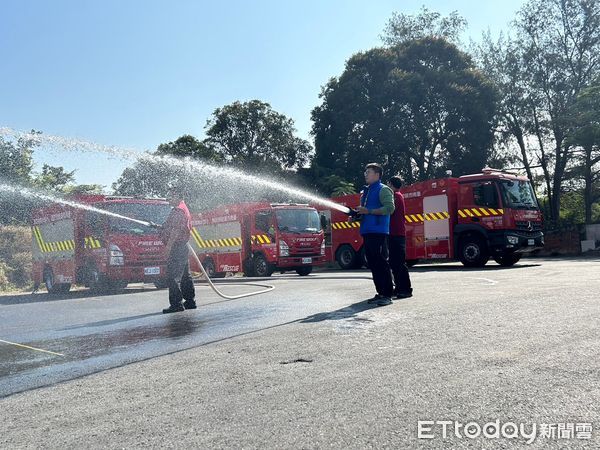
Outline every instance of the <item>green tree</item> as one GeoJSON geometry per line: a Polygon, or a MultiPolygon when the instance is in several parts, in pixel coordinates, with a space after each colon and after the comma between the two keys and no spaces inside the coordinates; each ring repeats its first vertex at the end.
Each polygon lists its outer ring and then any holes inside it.
{"type": "Polygon", "coordinates": [[[521,8],[516,21],[517,38],[524,67],[523,80],[528,89],[526,94],[530,99],[532,126],[537,140],[550,206],[551,220],[557,220],[560,216],[561,195],[569,166],[577,162],[573,157],[573,145],[569,137],[571,129],[570,113],[581,91],[588,86],[600,70],[600,3],[596,0],[530,0],[521,8]]]}
{"type": "Polygon", "coordinates": [[[40,173],[33,176],[31,181],[32,185],[42,190],[49,191],[62,191],[68,185],[74,183],[74,177],[75,171],[68,172],[62,167],[57,167],[44,164],[40,173]]]}
{"type": "Polygon", "coordinates": [[[584,184],[583,193],[585,223],[593,223],[593,204],[600,199],[600,171],[598,165],[600,161],[600,78],[593,85],[582,90],[572,108],[572,131],[567,140],[567,144],[576,146],[578,163],[575,171],[579,172],[584,184]]]}
{"type": "Polygon", "coordinates": [[[16,183],[26,183],[29,181],[33,167],[33,155],[34,149],[37,145],[35,136],[39,132],[31,131],[32,136],[24,137],[20,137],[15,141],[6,140],[0,135],[0,178],[3,182],[16,183]]]}
{"type": "Polygon", "coordinates": [[[351,180],[358,185],[362,183],[362,169],[367,162],[376,161],[382,163],[387,174],[400,173],[407,182],[443,175],[446,168],[458,175],[479,170],[486,164],[492,142],[495,111],[495,92],[490,82],[476,69],[468,56],[443,39],[426,38],[421,40],[407,42],[395,47],[373,49],[350,58],[342,75],[329,81],[321,92],[322,104],[314,109],[312,114],[316,153],[312,163],[315,170],[324,171],[351,180]]]}
{"type": "Polygon", "coordinates": [[[221,156],[195,137],[189,135],[185,135],[172,142],[159,145],[156,151],[142,158],[131,166],[126,168],[112,187],[115,194],[130,196],[165,197],[170,187],[175,187],[182,192],[187,203],[195,210],[199,210],[216,205],[226,195],[224,183],[218,183],[218,176],[214,163],[221,161],[221,156]],[[180,162],[182,158],[188,158],[196,163],[205,163],[206,170],[200,171],[192,170],[186,162],[174,164],[170,157],[175,157],[180,162]]]}
{"type": "Polygon", "coordinates": [[[455,11],[451,12],[448,16],[444,17],[440,13],[430,10],[423,6],[418,14],[414,15],[410,15],[403,13],[393,13],[387,24],[381,37],[384,43],[389,46],[393,46],[428,37],[441,38],[456,44],[460,44],[460,36],[467,26],[467,21],[455,11]]]}
{"type": "Polygon", "coordinates": [[[219,155],[230,165],[252,171],[272,171],[279,172],[283,170],[294,169],[304,166],[308,161],[312,148],[309,142],[296,136],[293,120],[272,109],[269,104],[258,100],[254,100],[247,102],[235,102],[215,110],[211,118],[207,121],[206,130],[207,139],[203,141],[219,155]]]}
{"type": "MultiPolygon", "coordinates": [[[[34,148],[38,145],[35,137],[38,132],[32,131],[32,133],[26,137],[19,137],[15,140],[8,140],[0,136],[0,183],[16,186],[26,186],[30,185],[33,166],[33,156],[34,148]]],[[[7,191],[0,190],[0,224],[24,224],[28,223],[31,210],[34,206],[33,200],[7,191]]]]}
{"type": "Polygon", "coordinates": [[[189,135],[184,135],[172,142],[159,145],[155,153],[157,155],[170,155],[178,157],[190,157],[192,158],[215,162],[222,161],[222,157],[215,152],[215,150],[193,136],[189,135]]]}

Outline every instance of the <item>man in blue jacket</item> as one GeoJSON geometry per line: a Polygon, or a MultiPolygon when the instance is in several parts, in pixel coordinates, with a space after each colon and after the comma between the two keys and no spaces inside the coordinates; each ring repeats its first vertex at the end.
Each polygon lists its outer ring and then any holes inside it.
{"type": "Polygon", "coordinates": [[[390,226],[390,216],[394,211],[394,196],[390,188],[381,182],[383,171],[381,166],[375,163],[371,163],[366,166],[364,174],[367,185],[361,193],[361,205],[355,210],[359,213],[360,227],[360,233],[363,238],[363,244],[367,261],[371,270],[377,294],[367,302],[383,306],[393,303],[391,299],[394,290],[390,268],[387,258],[387,238],[390,226]]]}

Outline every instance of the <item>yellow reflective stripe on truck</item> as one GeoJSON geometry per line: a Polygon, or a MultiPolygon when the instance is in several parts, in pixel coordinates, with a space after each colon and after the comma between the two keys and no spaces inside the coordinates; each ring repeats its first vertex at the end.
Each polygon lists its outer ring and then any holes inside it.
{"type": "Polygon", "coordinates": [[[203,239],[196,228],[192,227],[191,233],[194,241],[198,247],[203,248],[233,247],[242,245],[242,241],[241,237],[226,238],[214,239],[203,239]]]}
{"type": "Polygon", "coordinates": [[[504,210],[500,208],[464,208],[458,210],[458,213],[461,218],[475,217],[500,216],[504,214],[504,210]]]}
{"type": "MultiPolygon", "coordinates": [[[[42,253],[62,252],[75,250],[75,244],[74,240],[67,240],[48,242],[44,241],[40,228],[37,226],[32,230],[37,243],[42,253]]],[[[91,237],[86,237],[84,241],[85,248],[101,248],[101,244],[98,239],[91,237]]]]}

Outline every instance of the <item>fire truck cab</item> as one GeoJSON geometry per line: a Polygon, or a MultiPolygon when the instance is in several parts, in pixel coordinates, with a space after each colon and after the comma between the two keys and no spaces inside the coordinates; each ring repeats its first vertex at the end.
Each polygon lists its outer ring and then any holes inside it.
{"type": "MultiPolygon", "coordinates": [[[[456,178],[450,177],[420,182],[402,188],[406,204],[405,217],[407,246],[406,251],[407,264],[414,265],[419,261],[459,259],[467,267],[482,267],[492,258],[501,266],[510,266],[518,262],[523,254],[543,248],[542,215],[528,178],[487,168],[480,173],[456,178]]],[[[358,223],[348,223],[346,215],[335,211],[325,209],[320,211],[328,225],[326,229],[327,256],[345,269],[360,267],[365,263],[358,223]]],[[[331,200],[353,208],[359,204],[360,196],[356,194],[331,200]]]]}
{"type": "Polygon", "coordinates": [[[294,204],[273,204],[265,203],[243,203],[225,206],[193,215],[191,243],[210,277],[223,277],[229,272],[243,272],[247,276],[269,277],[275,271],[295,271],[302,276],[311,274],[313,267],[325,264],[325,251],[321,223],[317,211],[308,205],[294,204]]]}
{"type": "MultiPolygon", "coordinates": [[[[165,275],[166,263],[163,244],[155,229],[129,221],[87,210],[56,204],[34,210],[32,227],[33,243],[33,278],[36,285],[44,283],[50,293],[68,292],[73,283],[85,285],[96,291],[104,291],[124,287],[131,282],[154,282],[159,286],[163,284],[162,279],[165,275]]],[[[154,221],[162,223],[172,209],[166,200],[144,199],[98,195],[81,195],[74,198],[76,202],[144,221],[154,221]]]]}

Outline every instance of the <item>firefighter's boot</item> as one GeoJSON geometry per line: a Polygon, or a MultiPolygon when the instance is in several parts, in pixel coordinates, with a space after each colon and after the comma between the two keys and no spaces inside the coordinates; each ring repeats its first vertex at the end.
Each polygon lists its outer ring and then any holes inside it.
{"type": "Polygon", "coordinates": [[[185,310],[183,305],[181,303],[176,305],[171,305],[167,308],[163,309],[163,314],[173,313],[178,312],[184,311],[185,310]]]}

